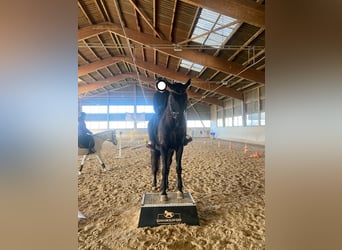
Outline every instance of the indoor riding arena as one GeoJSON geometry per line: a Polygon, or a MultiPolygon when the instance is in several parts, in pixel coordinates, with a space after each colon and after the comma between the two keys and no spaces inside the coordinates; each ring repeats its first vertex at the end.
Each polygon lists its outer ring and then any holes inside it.
{"type": "Polygon", "coordinates": [[[167,0],[128,0],[100,1],[78,0],[78,111],[83,120],[79,120],[79,139],[81,126],[87,140],[79,141],[78,162],[74,170],[78,172],[78,249],[265,249],[265,129],[266,123],[265,102],[265,1],[259,0],[241,1],[225,1],[167,0]],[[160,156],[156,188],[153,189],[152,152],[159,152],[160,156]]]}
{"type": "Polygon", "coordinates": [[[1,110],[0,171],[0,250],[291,250],[342,250],[342,198],[342,58],[341,47],[342,1],[198,0],[71,0],[51,1],[35,0],[31,1],[5,1],[1,5],[1,80],[0,103],[1,110]]]}
{"type": "MultiPolygon", "coordinates": [[[[207,138],[196,138],[184,148],[183,163],[183,176],[184,192],[190,192],[196,203],[200,226],[180,224],[138,228],[138,224],[142,195],[146,192],[152,192],[152,179],[150,157],[150,153],[141,140],[123,140],[122,144],[124,148],[119,159],[118,154],[118,149],[110,143],[106,142],[103,149],[103,159],[106,164],[107,171],[103,172],[96,158],[92,157],[85,163],[83,171],[78,180],[79,196],[79,209],[86,218],[79,220],[78,236],[79,240],[79,249],[265,249],[265,185],[264,162],[264,146],[248,144],[248,153],[244,151],[245,144],[207,138]],[[257,152],[261,157],[251,157],[257,152]]],[[[170,172],[170,191],[175,190],[176,182],[175,167],[173,163],[170,172]]]]}

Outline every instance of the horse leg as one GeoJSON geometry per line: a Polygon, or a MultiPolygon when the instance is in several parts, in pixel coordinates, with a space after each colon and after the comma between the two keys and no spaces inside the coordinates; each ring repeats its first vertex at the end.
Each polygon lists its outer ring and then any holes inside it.
{"type": "Polygon", "coordinates": [[[184,197],[183,191],[182,188],[183,188],[182,181],[182,168],[181,163],[183,151],[183,146],[182,144],[178,150],[177,149],[176,156],[176,163],[177,181],[177,189],[178,187],[177,195],[177,199],[183,199],[184,197]]]}
{"type": "Polygon", "coordinates": [[[84,155],[81,162],[80,168],[78,174],[80,175],[84,165],[86,158],[87,160],[88,155],[84,155]]]}
{"type": "Polygon", "coordinates": [[[101,158],[97,153],[96,156],[102,167],[102,170],[105,171],[106,171],[105,165],[101,158]]]}
{"type": "Polygon", "coordinates": [[[156,150],[151,150],[151,156],[152,170],[153,178],[152,189],[154,192],[157,188],[157,175],[159,170],[160,162],[160,152],[156,150]]]}
{"type": "Polygon", "coordinates": [[[169,150],[161,149],[162,167],[162,173],[161,194],[160,200],[163,201],[167,201],[168,199],[166,191],[167,190],[168,180],[169,167],[171,167],[167,164],[170,162],[169,156],[170,158],[170,153],[167,151],[169,150]]]}
{"type": "MultiPolygon", "coordinates": [[[[168,158],[168,162],[167,167],[168,165],[167,172],[167,178],[169,175],[170,167],[172,163],[172,159],[174,152],[173,150],[169,153],[168,158]]],[[[169,190],[168,177],[166,180],[166,186],[167,190],[169,190]]]]}

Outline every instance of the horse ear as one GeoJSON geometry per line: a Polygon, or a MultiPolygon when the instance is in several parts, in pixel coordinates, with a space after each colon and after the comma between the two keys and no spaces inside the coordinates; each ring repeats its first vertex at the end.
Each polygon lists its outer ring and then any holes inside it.
{"type": "Polygon", "coordinates": [[[185,86],[186,90],[190,85],[191,83],[191,79],[190,79],[186,82],[185,86]]]}

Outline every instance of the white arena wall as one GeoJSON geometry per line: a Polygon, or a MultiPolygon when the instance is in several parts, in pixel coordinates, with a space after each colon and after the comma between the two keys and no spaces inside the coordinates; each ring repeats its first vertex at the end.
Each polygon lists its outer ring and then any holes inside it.
{"type": "MultiPolygon", "coordinates": [[[[188,134],[195,138],[203,137],[210,138],[210,131],[215,133],[215,138],[232,141],[261,145],[265,145],[265,126],[258,126],[256,127],[219,127],[208,129],[210,128],[188,128],[188,134]]],[[[148,137],[147,133],[147,129],[116,129],[117,135],[118,137],[120,131],[122,132],[121,136],[124,138],[138,139],[142,139],[146,140],[148,137]]],[[[104,130],[92,130],[94,133],[99,132],[104,130]]]]}
{"type": "Polygon", "coordinates": [[[259,126],[255,127],[218,127],[214,129],[211,130],[215,133],[215,137],[221,139],[246,143],[254,144],[265,145],[265,126],[259,126]]]}
{"type": "Polygon", "coordinates": [[[239,142],[246,143],[264,145],[265,147],[265,126],[246,126],[224,127],[217,127],[217,106],[212,104],[211,109],[211,132],[215,132],[215,138],[226,140],[239,142]]]}

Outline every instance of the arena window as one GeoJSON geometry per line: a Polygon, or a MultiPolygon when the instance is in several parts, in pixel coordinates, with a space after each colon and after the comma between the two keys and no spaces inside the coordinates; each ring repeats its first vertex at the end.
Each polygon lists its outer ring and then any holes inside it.
{"type": "Polygon", "coordinates": [[[110,106],[109,107],[109,113],[134,113],[134,105],[112,105],[110,106]]]}
{"type": "Polygon", "coordinates": [[[100,114],[107,113],[107,106],[103,105],[95,105],[91,106],[82,106],[82,111],[88,114],[100,114]]]}

